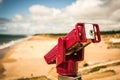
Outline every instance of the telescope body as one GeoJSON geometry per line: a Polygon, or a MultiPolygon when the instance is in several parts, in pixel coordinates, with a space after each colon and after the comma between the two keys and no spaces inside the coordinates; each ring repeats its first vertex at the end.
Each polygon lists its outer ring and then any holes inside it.
{"type": "Polygon", "coordinates": [[[78,67],[78,61],[80,61],[84,60],[84,48],[91,43],[91,42],[96,43],[101,41],[100,32],[98,24],[82,23],[78,23],[74,26],[76,27],[70,31],[66,36],[60,37],[59,37],[57,45],[54,46],[44,57],[47,63],[50,64],[56,64],[57,73],[61,75],[74,77],[75,76],[77,75],[78,67]]]}

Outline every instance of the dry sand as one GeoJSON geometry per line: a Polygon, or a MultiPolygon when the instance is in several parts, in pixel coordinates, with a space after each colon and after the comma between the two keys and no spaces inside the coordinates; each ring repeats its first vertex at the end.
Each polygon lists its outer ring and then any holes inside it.
{"type": "MultiPolygon", "coordinates": [[[[38,76],[45,75],[51,78],[51,77],[56,78],[57,75],[55,71],[55,65],[49,65],[45,62],[44,57],[44,55],[53,47],[57,44],[57,38],[52,38],[48,36],[33,36],[31,39],[27,40],[15,45],[3,58],[4,59],[0,60],[1,65],[0,70],[4,69],[0,73],[0,80],[11,80],[26,77],[34,77],[38,76]]],[[[105,39],[103,39],[100,43],[96,44],[91,44],[85,48],[85,57],[84,61],[80,62],[79,63],[79,68],[83,69],[83,64],[85,63],[89,63],[87,64],[92,65],[100,63],[105,63],[109,61],[111,61],[120,60],[120,50],[119,48],[115,48],[109,49],[106,47],[109,45],[105,44],[105,39]]],[[[120,70],[119,65],[115,66],[111,66],[104,69],[108,69],[114,70],[116,74],[112,74],[114,73],[107,71],[109,72],[100,72],[99,74],[97,73],[92,73],[85,75],[83,75],[83,80],[120,80],[120,70]]]]}

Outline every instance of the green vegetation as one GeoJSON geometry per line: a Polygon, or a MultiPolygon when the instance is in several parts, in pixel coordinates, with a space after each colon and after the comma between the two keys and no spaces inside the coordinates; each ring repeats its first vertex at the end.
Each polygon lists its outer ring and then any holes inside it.
{"type": "Polygon", "coordinates": [[[50,79],[45,76],[40,76],[38,77],[26,78],[20,78],[16,80],[52,80],[50,79]]]}
{"type": "Polygon", "coordinates": [[[98,71],[103,68],[106,68],[108,66],[97,66],[93,68],[87,73],[90,73],[98,71]]]}
{"type": "Polygon", "coordinates": [[[120,62],[116,62],[118,63],[115,63],[115,65],[120,65],[120,62]]]}
{"type": "Polygon", "coordinates": [[[34,36],[40,36],[38,35],[43,36],[54,38],[58,38],[62,36],[65,36],[67,34],[65,33],[54,34],[56,33],[52,34],[34,34],[34,36]]]}
{"type": "Polygon", "coordinates": [[[112,30],[114,31],[101,31],[101,34],[104,35],[111,34],[115,34],[120,33],[120,31],[116,31],[112,30]]]}
{"type": "Polygon", "coordinates": [[[103,72],[111,72],[115,74],[117,73],[113,70],[107,70],[103,72]]]}
{"type": "MultiPolygon", "coordinates": [[[[42,33],[41,34],[37,33],[39,34],[34,34],[35,36],[40,35],[42,35],[49,36],[47,35],[51,36],[55,36],[53,37],[57,36],[55,37],[64,36],[68,33],[44,33],[46,34],[42,33]]],[[[100,33],[103,35],[111,34],[115,34],[120,33],[120,30],[116,31],[112,30],[114,31],[101,31],[100,33]]]]}
{"type": "Polygon", "coordinates": [[[56,36],[63,36],[67,34],[65,33],[55,33],[57,34],[53,33],[54,34],[50,33],[52,34],[34,34],[35,36],[40,35],[45,35],[56,36]]]}
{"type": "Polygon", "coordinates": [[[85,67],[90,66],[88,65],[90,64],[86,63],[82,66],[85,67]]]}

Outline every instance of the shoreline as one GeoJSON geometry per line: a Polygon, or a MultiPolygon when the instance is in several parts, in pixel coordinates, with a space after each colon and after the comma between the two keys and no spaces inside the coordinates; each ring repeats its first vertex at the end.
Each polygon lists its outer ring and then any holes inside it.
{"type": "Polygon", "coordinates": [[[6,53],[10,50],[12,46],[9,46],[2,49],[0,49],[0,60],[5,54],[6,53]]]}
{"type": "Polygon", "coordinates": [[[13,41],[11,41],[5,44],[1,45],[0,46],[0,59],[3,58],[6,53],[9,52],[10,49],[15,45],[22,42],[31,38],[33,36],[28,36],[25,38],[20,39],[13,41]]]}

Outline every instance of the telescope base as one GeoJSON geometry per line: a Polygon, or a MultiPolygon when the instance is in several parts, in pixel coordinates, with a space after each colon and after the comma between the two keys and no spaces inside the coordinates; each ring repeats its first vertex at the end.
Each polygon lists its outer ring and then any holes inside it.
{"type": "Polygon", "coordinates": [[[58,80],[82,80],[81,77],[81,75],[77,75],[76,77],[72,77],[68,76],[58,75],[58,80]]]}

